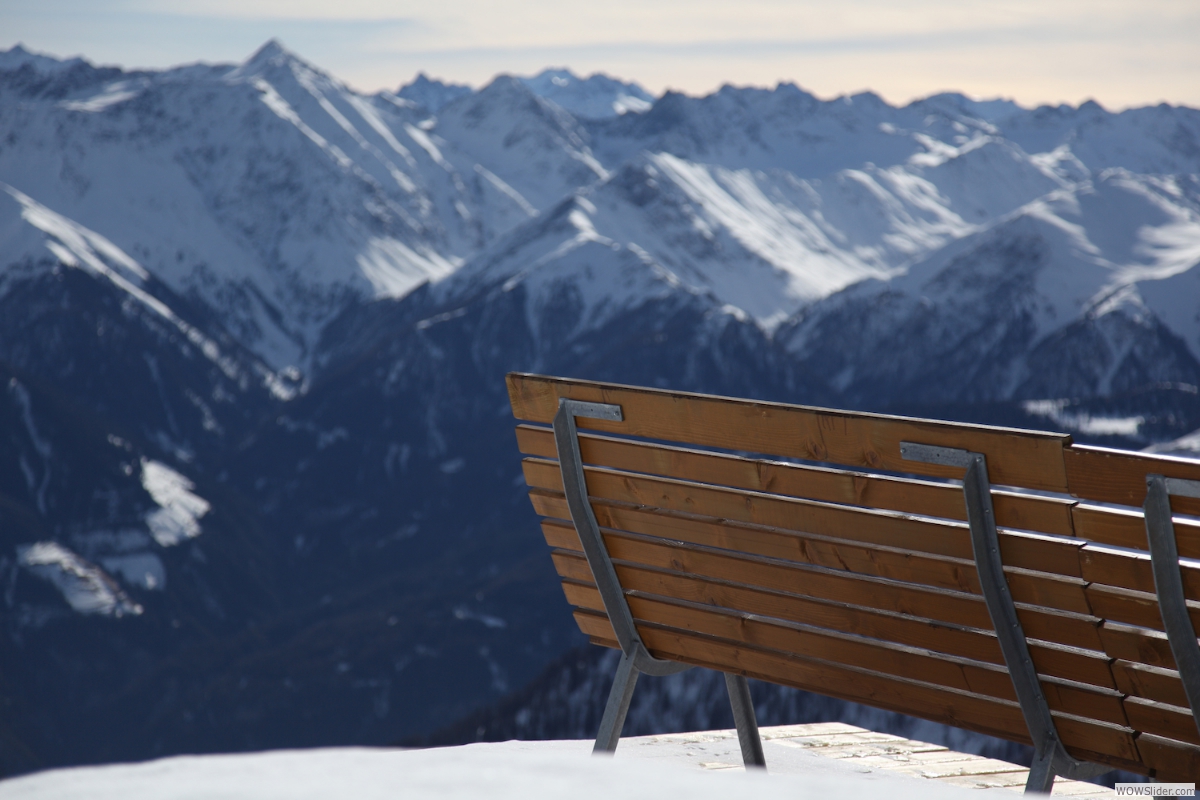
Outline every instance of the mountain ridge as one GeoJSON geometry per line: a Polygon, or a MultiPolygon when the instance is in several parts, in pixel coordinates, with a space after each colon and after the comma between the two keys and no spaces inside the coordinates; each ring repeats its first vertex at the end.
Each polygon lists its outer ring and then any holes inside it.
{"type": "Polygon", "coordinates": [[[155,73],[35,59],[25,51],[0,53],[0,383],[0,597],[4,597],[0,660],[22,668],[0,676],[0,700],[21,710],[2,730],[20,749],[0,752],[0,771],[174,753],[338,743],[383,744],[430,733],[499,701],[580,642],[527,501],[503,381],[511,369],[763,399],[1069,431],[1081,442],[1187,452],[1200,419],[1200,111],[1162,106],[1112,113],[1093,105],[1039,109],[941,94],[897,108],[868,93],[822,100],[788,83],[769,89],[725,87],[703,98],[667,93],[648,107],[612,108],[635,84],[587,82],[555,69],[528,80],[503,75],[476,91],[424,79],[394,92],[360,93],[271,41],[240,65],[192,65],[155,73]],[[570,112],[569,95],[607,112],[570,112]]]}

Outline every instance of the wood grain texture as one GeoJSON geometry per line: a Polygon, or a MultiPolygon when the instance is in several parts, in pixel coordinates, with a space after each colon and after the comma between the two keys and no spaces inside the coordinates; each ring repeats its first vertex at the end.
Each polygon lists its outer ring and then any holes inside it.
{"type": "MultiPolygon", "coordinates": [[[[765,577],[753,569],[746,570],[722,555],[707,559],[704,554],[695,555],[682,565],[666,548],[623,553],[635,557],[627,561],[614,554],[616,571],[623,586],[690,600],[694,598],[734,600],[749,599],[741,590],[775,592],[774,598],[761,598],[763,614],[773,607],[786,618],[811,624],[845,624],[856,630],[893,641],[908,636],[906,643],[922,642],[920,627],[927,627],[926,636],[936,630],[940,635],[931,649],[1003,666],[1004,662],[989,621],[984,629],[954,628],[945,619],[950,598],[906,592],[896,593],[865,581],[824,581],[829,576],[813,572],[798,577],[795,573],[765,577]],[[874,611],[908,615],[909,619],[892,621],[874,611]],[[802,599],[800,604],[792,603],[788,595],[802,599]],[[925,613],[910,614],[914,606],[925,613]],[[825,605],[802,605],[823,600],[825,605]]],[[[1116,688],[1107,657],[1102,653],[1030,639],[1030,652],[1039,673],[1106,688],[1116,688]]],[[[576,553],[555,549],[553,559],[560,576],[582,583],[594,584],[584,558],[576,553]]],[[[744,611],[749,610],[732,604],[723,607],[744,611]]],[[[1023,614],[1023,623],[1034,614],[1023,614]]],[[[981,602],[978,608],[987,616],[981,602]]]]}
{"type": "MultiPolygon", "coordinates": [[[[1081,502],[1072,509],[1076,536],[1097,543],[1144,551],[1148,551],[1148,543],[1144,517],[1140,509],[1125,509],[1097,506],[1081,502]]],[[[1174,521],[1177,545],[1181,558],[1200,558],[1200,522],[1177,517],[1174,521]]]]}
{"type": "MultiPolygon", "coordinates": [[[[1156,595],[1094,583],[1089,585],[1084,589],[1094,615],[1100,618],[1160,631],[1164,629],[1156,595]]],[[[1200,604],[1195,601],[1187,601],[1188,609],[1195,629],[1200,631],[1200,604]]]]}
{"type": "Polygon", "coordinates": [[[515,373],[506,376],[510,399],[516,419],[544,424],[551,423],[560,397],[621,405],[625,419],[621,423],[579,418],[579,428],[730,450],[943,477],[960,477],[963,470],[902,460],[899,449],[901,441],[967,449],[987,455],[989,472],[994,483],[1065,493],[1066,475],[1062,458],[1063,448],[1071,442],[1068,435],[942,422],[719,397],[515,373]]]}
{"type": "MultiPolygon", "coordinates": [[[[1082,579],[1091,583],[1118,587],[1145,594],[1156,595],[1150,553],[1132,553],[1098,545],[1086,545],[1079,552],[1082,579]]],[[[1189,600],[1200,600],[1200,568],[1193,564],[1181,563],[1179,567],[1185,598],[1189,600]]]]}
{"type": "Polygon", "coordinates": [[[1118,690],[1125,694],[1175,706],[1188,707],[1188,701],[1179,674],[1175,670],[1160,668],[1123,660],[1117,660],[1111,665],[1117,682],[1118,690]]]}
{"type": "Polygon", "coordinates": [[[1143,763],[1152,770],[1156,779],[1161,782],[1195,782],[1200,774],[1200,747],[1144,733],[1137,738],[1136,743],[1143,763]]]}
{"type": "MultiPolygon", "coordinates": [[[[1072,445],[1064,449],[1063,455],[1069,493],[1079,498],[1138,507],[1143,505],[1147,491],[1146,476],[1150,473],[1188,480],[1200,481],[1200,461],[1078,445],[1072,445]]],[[[1190,498],[1172,497],[1172,507],[1175,512],[1195,515],[1200,514],[1200,500],[1190,498]]]]}
{"type": "MultiPolygon", "coordinates": [[[[932,520],[895,512],[887,512],[638,475],[602,468],[585,468],[588,489],[596,514],[600,505],[622,504],[631,508],[654,508],[707,518],[729,527],[730,550],[772,539],[778,557],[787,558],[786,551],[803,560],[805,551],[819,542],[851,552],[851,544],[881,546],[899,554],[909,553],[915,570],[923,563],[934,569],[932,560],[919,561],[918,554],[956,559],[959,566],[942,568],[961,572],[961,580],[977,583],[969,531],[965,523],[932,520]],[[746,523],[738,528],[728,524],[732,523],[746,523]]],[[[1076,578],[1080,577],[1079,542],[1047,535],[1002,531],[998,537],[1005,566],[1076,578]]],[[[562,492],[562,480],[557,463],[541,459],[524,459],[523,466],[526,482],[533,488],[555,493],[562,492]]],[[[1070,610],[1087,612],[1080,580],[1053,587],[1061,594],[1072,596],[1070,610]]],[[[687,529],[686,522],[676,528],[687,529]]]]}
{"type": "Polygon", "coordinates": [[[1107,621],[1099,628],[1100,637],[1106,653],[1113,658],[1174,670],[1176,667],[1166,634],[1158,631],[1107,621]]]}
{"type": "Polygon", "coordinates": [[[1124,702],[1126,714],[1133,729],[1176,741],[1194,745],[1200,745],[1200,735],[1190,709],[1135,697],[1127,697],[1124,702]]]}
{"type": "MultiPolygon", "coordinates": [[[[962,559],[937,558],[894,548],[843,543],[829,537],[809,536],[798,532],[751,526],[716,518],[647,509],[636,505],[594,500],[592,506],[598,522],[603,527],[651,536],[673,542],[681,542],[841,571],[966,592],[981,597],[974,561],[962,559]]],[[[1081,579],[1010,567],[1005,570],[1010,589],[1017,602],[1087,616],[1091,614],[1081,579]]],[[[545,490],[534,490],[529,493],[535,509],[541,515],[560,519],[567,514],[565,497],[545,490]]]]}
{"type": "MultiPolygon", "coordinates": [[[[896,678],[875,672],[798,656],[705,635],[647,624],[641,629],[644,642],[655,657],[662,657],[752,677],[915,716],[1028,744],[1030,740],[1017,704],[912,680],[896,678]]],[[[1129,728],[1056,713],[1056,723],[1065,746],[1072,753],[1144,772],[1129,728]]],[[[612,637],[611,628],[605,616],[578,609],[574,614],[582,629],[591,636],[612,637]]]]}
{"type": "MultiPolygon", "coordinates": [[[[952,656],[937,651],[898,644],[887,639],[860,636],[842,631],[685,601],[672,600],[646,592],[633,591],[626,598],[636,620],[849,666],[871,669],[887,675],[921,681],[1003,700],[1017,701],[1006,667],[952,656]]],[[[1120,696],[1116,691],[1044,680],[1044,692],[1052,709],[1120,725],[1127,724],[1120,696]]],[[[574,605],[596,611],[604,611],[597,592],[572,591],[567,589],[574,605]]]]}
{"type": "MultiPolygon", "coordinates": [[[[807,499],[961,520],[966,520],[965,504],[961,488],[945,483],[893,477],[824,467],[779,462],[583,433],[578,437],[584,464],[807,499]]],[[[1076,501],[994,490],[993,504],[999,526],[1073,536],[1072,508],[1076,501]]],[[[519,449],[523,454],[550,459],[558,459],[551,428],[519,424],[516,430],[519,449]]]]}

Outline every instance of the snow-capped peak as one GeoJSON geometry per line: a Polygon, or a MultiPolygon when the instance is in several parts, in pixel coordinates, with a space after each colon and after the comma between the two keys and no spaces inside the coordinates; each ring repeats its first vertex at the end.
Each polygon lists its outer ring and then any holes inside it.
{"type": "Polygon", "coordinates": [[[640,113],[650,109],[656,98],[636,83],[621,81],[600,73],[593,74],[585,79],[580,78],[567,69],[545,69],[536,76],[521,78],[522,83],[539,96],[551,101],[580,118],[597,119],[613,117],[629,113],[640,113]]]}
{"type": "Polygon", "coordinates": [[[449,103],[463,96],[471,94],[473,90],[469,85],[445,82],[427,77],[425,73],[421,71],[410,83],[403,86],[395,93],[398,97],[411,101],[431,112],[435,113],[449,103]]]}
{"type": "Polygon", "coordinates": [[[68,59],[59,59],[27,50],[23,45],[19,43],[6,51],[0,51],[0,71],[15,70],[27,65],[31,66],[37,71],[44,74],[50,74],[65,70],[77,65],[87,63],[79,57],[68,59]]]}

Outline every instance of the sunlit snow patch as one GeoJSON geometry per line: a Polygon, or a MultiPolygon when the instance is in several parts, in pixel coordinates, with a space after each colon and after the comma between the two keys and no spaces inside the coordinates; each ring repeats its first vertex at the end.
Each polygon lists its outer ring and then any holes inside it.
{"type": "Polygon", "coordinates": [[[1137,436],[1140,425],[1146,420],[1143,416],[1117,417],[1094,416],[1081,412],[1071,412],[1066,410],[1067,400],[1036,400],[1023,402],[1022,407],[1026,413],[1045,418],[1064,428],[1087,435],[1137,436]]]}
{"type": "Polygon", "coordinates": [[[142,459],[142,485],[160,507],[146,515],[145,520],[151,534],[158,543],[165,547],[173,546],[187,539],[199,536],[201,532],[199,521],[211,508],[209,502],[193,493],[194,485],[191,481],[163,464],[149,459],[142,459]]]}
{"type": "Polygon", "coordinates": [[[1196,459],[1200,459],[1200,430],[1198,430],[1179,438],[1168,442],[1156,444],[1146,448],[1144,452],[1163,455],[1169,455],[1196,459]]]}
{"type": "Polygon", "coordinates": [[[62,594],[70,606],[80,613],[119,617],[129,614],[142,614],[143,608],[130,600],[113,580],[99,568],[56,542],[48,541],[17,547],[19,563],[34,574],[52,583],[62,594]]]}
{"type": "Polygon", "coordinates": [[[63,108],[74,111],[87,112],[98,112],[135,97],[140,92],[141,87],[134,86],[128,81],[118,81],[106,87],[99,93],[85,100],[75,101],[65,101],[61,104],[63,108]]]}

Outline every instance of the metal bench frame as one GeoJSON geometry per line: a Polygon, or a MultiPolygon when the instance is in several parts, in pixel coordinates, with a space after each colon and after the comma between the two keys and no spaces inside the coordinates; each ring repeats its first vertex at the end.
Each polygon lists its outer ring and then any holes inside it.
{"type": "MultiPolygon", "coordinates": [[[[565,493],[572,518],[604,605],[621,648],[622,655],[603,715],[593,752],[599,754],[611,754],[616,750],[639,673],[657,676],[674,674],[692,668],[684,663],[657,659],[650,655],[641,639],[589,502],[575,418],[580,417],[618,421],[622,420],[621,406],[568,400],[560,399],[553,425],[565,493]]],[[[744,762],[747,768],[766,768],[765,759],[747,679],[743,675],[724,674],[744,762]]]]}
{"type": "MultiPolygon", "coordinates": [[[[1062,744],[1038,677],[1005,575],[1000,553],[986,455],[971,451],[912,442],[900,442],[900,454],[904,460],[964,468],[963,491],[974,559],[983,595],[1035,752],[1025,792],[1050,793],[1056,776],[1084,780],[1113,769],[1071,757],[1062,744]]],[[[639,673],[662,676],[690,669],[691,665],[652,657],[642,641],[589,500],[576,423],[576,417],[623,422],[621,406],[560,398],[552,426],[569,513],[622,653],[592,752],[611,755],[617,747],[639,673]]],[[[1200,731],[1200,648],[1185,599],[1170,503],[1171,494],[1200,499],[1200,481],[1190,481],[1147,474],[1148,490],[1143,508],[1156,591],[1163,622],[1193,716],[1200,731]]],[[[724,674],[745,766],[765,769],[765,760],[747,680],[742,674],[724,674]]]]}

